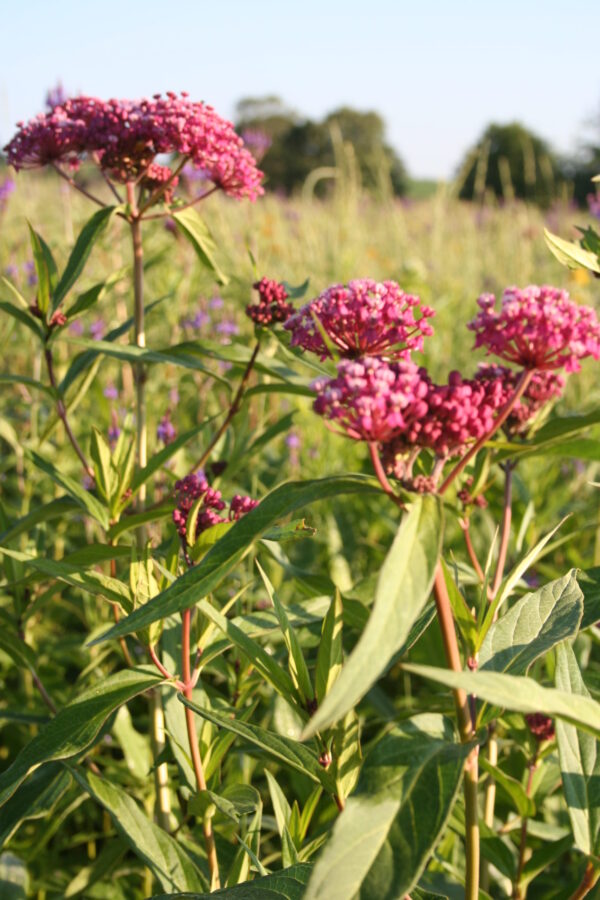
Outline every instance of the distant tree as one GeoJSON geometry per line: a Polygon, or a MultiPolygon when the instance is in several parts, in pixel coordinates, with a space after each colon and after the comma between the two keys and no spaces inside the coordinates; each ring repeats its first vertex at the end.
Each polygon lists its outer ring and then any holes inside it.
{"type": "Polygon", "coordinates": [[[573,198],[580,206],[587,206],[588,196],[596,193],[595,186],[590,180],[600,173],[600,112],[591,123],[593,137],[584,144],[577,158],[565,161],[565,173],[573,185],[573,198]]]}
{"type": "Polygon", "coordinates": [[[267,188],[291,193],[300,187],[311,172],[318,168],[332,166],[336,163],[331,129],[337,128],[343,140],[352,145],[363,183],[367,189],[374,189],[379,183],[382,166],[388,171],[394,193],[405,193],[407,181],[404,165],[394,150],[385,143],[385,126],[382,118],[376,112],[361,112],[348,107],[343,107],[331,113],[321,122],[301,117],[275,95],[261,98],[245,98],[238,103],[236,109],[236,126],[242,135],[249,134],[254,141],[261,132],[269,139],[270,145],[262,157],[260,163],[267,177],[267,188]]]}
{"type": "Polygon", "coordinates": [[[474,147],[468,152],[459,170],[460,198],[475,199],[483,195],[485,191],[492,191],[497,197],[507,199],[518,197],[546,207],[555,197],[562,178],[559,162],[547,142],[517,122],[505,125],[490,124],[474,147]]]}

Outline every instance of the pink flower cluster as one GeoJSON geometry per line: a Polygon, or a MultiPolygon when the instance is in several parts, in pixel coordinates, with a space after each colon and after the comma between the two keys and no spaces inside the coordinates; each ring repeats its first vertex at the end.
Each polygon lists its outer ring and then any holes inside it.
{"type": "Polygon", "coordinates": [[[226,508],[226,504],[222,498],[221,492],[212,488],[203,472],[191,474],[176,482],[175,487],[177,494],[177,505],[173,513],[173,521],[180,536],[193,543],[201,533],[214,525],[229,521],[236,521],[256,507],[258,502],[247,496],[237,494],[231,500],[228,514],[226,518],[220,515],[226,508]],[[187,523],[191,510],[200,498],[202,502],[197,516],[195,533],[192,537],[187,535],[187,523]]]}
{"type": "Polygon", "coordinates": [[[289,295],[284,285],[274,280],[264,277],[259,281],[253,284],[253,288],[259,292],[259,304],[251,304],[246,307],[246,313],[255,323],[266,327],[275,322],[285,322],[293,311],[293,305],[287,302],[289,295]]]}
{"type": "MultiPolygon", "coordinates": [[[[524,393],[513,408],[503,427],[507,434],[521,434],[526,432],[531,419],[535,417],[539,411],[550,402],[560,397],[564,388],[566,381],[564,377],[551,370],[535,371],[524,393]]],[[[519,372],[500,365],[488,364],[480,364],[475,377],[476,381],[496,386],[494,390],[499,390],[499,408],[503,407],[513,395],[519,379],[519,372]]]]}
{"type": "Polygon", "coordinates": [[[90,155],[117,182],[134,180],[143,175],[158,154],[177,154],[190,160],[211,181],[233,197],[254,199],[263,192],[261,185],[262,174],[230,122],[223,119],[209,106],[189,100],[185,92],[180,95],[170,92],[166,96],[156,95],[151,99],[103,101],[85,96],[68,99],[45,114],[41,114],[27,123],[19,123],[17,134],[4,149],[9,163],[17,169],[39,167],[51,163],[65,163],[76,169],[83,155],[90,155]]]}
{"type": "Polygon", "coordinates": [[[428,391],[427,382],[418,366],[409,361],[388,362],[377,357],[365,357],[359,360],[342,360],[337,367],[337,377],[332,379],[320,378],[312,384],[318,395],[313,403],[315,411],[341,426],[346,434],[355,439],[381,443],[387,443],[412,426],[414,417],[422,415],[428,410],[423,398],[428,391]]]}
{"type": "Polygon", "coordinates": [[[288,319],[284,327],[292,333],[291,344],[316,353],[323,359],[331,356],[315,318],[341,357],[354,358],[379,355],[391,359],[407,359],[412,351],[422,351],[424,337],[432,334],[433,330],[428,321],[435,313],[430,307],[420,306],[419,296],[407,294],[393,281],[379,282],[369,279],[358,279],[350,282],[347,286],[339,284],[330,287],[288,319]],[[418,310],[419,318],[414,317],[418,310]]]}
{"type": "Polygon", "coordinates": [[[555,728],[553,719],[541,713],[525,714],[526,721],[532,734],[539,742],[552,740],[555,735],[555,728]]]}
{"type": "Polygon", "coordinates": [[[588,356],[598,359],[600,355],[600,324],[593,309],[573,303],[567,292],[550,286],[532,286],[521,290],[513,287],[505,290],[499,309],[495,309],[496,299],[493,294],[484,294],[477,300],[481,310],[468,326],[476,334],[475,347],[486,347],[487,352],[527,369],[554,369],[564,367],[567,372],[579,371],[579,360],[588,356]]]}

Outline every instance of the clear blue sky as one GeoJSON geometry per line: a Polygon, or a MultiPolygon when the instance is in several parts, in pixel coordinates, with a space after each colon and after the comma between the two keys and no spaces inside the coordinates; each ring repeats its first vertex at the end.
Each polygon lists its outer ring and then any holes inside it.
{"type": "Polygon", "coordinates": [[[100,96],[138,97],[166,90],[187,90],[193,98],[206,100],[225,116],[232,118],[237,98],[277,93],[300,112],[317,117],[342,104],[379,111],[386,120],[389,138],[415,176],[445,177],[451,175],[462,155],[489,121],[521,120],[562,151],[573,150],[592,116],[600,117],[600,2],[593,0],[387,0],[165,0],[23,0],[19,3],[4,1],[4,37],[0,59],[0,140],[5,143],[18,119],[30,117],[42,109],[46,89],[60,79],[67,90],[100,96]]]}

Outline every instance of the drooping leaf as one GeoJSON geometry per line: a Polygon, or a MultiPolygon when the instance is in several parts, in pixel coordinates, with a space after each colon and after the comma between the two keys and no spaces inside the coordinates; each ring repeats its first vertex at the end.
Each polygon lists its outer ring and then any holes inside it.
{"type": "Polygon", "coordinates": [[[0,807],[8,800],[31,771],[45,762],[70,759],[87,749],[94,741],[108,716],[121,705],[140,693],[159,684],[164,679],[148,666],[122,671],[110,676],[84,691],[60,711],[20,752],[14,761],[0,776],[0,807]]]}
{"type": "Polygon", "coordinates": [[[336,789],[332,776],[321,766],[315,753],[299,742],[274,733],[255,725],[199,706],[191,701],[187,700],[183,695],[178,695],[179,700],[199,715],[218,726],[232,732],[252,744],[260,748],[263,752],[302,773],[315,782],[320,784],[331,793],[336,789]]]}
{"type": "Polygon", "coordinates": [[[60,518],[68,514],[81,509],[80,503],[71,497],[65,496],[53,500],[48,503],[38,507],[9,526],[0,535],[0,544],[4,545],[21,534],[27,533],[38,524],[60,518]]]}
{"type": "Polygon", "coordinates": [[[356,897],[362,900],[397,900],[410,891],[417,882],[444,829],[459,787],[464,763],[472,747],[457,743],[450,723],[440,715],[422,714],[399,724],[379,741],[365,759],[356,789],[335,824],[330,838],[318,859],[303,900],[345,900],[356,897]]]}
{"type": "Polygon", "coordinates": [[[0,301],[0,310],[2,310],[28,328],[39,340],[43,342],[44,336],[42,329],[35,318],[27,311],[15,306],[11,303],[4,301],[0,301]]]}
{"type": "Polygon", "coordinates": [[[88,771],[81,769],[71,769],[74,777],[84,790],[108,811],[119,833],[136,855],[148,865],[158,880],[163,890],[195,891],[203,889],[206,885],[205,880],[179,842],[148,818],[126,791],[104,778],[100,778],[88,771]]]}
{"type": "Polygon", "coordinates": [[[38,768],[27,782],[21,785],[3,807],[0,819],[0,850],[11,837],[23,821],[47,816],[71,783],[71,777],[60,763],[49,763],[38,768]]]}
{"type": "Polygon", "coordinates": [[[502,672],[518,675],[525,674],[534,661],[560,642],[576,636],[583,612],[583,595],[577,583],[575,570],[571,570],[567,575],[550,583],[533,593],[524,595],[509,611],[492,625],[481,647],[479,655],[479,666],[481,670],[502,672]]]}
{"type": "MultiPolygon", "coordinates": [[[[571,724],[559,720],[555,723],[562,777],[562,783],[576,846],[587,856],[597,855],[600,849],[600,759],[597,739],[579,730],[571,724]]],[[[578,697],[590,698],[571,645],[567,641],[556,648],[556,686],[563,692],[578,697]]]]}
{"type": "Polygon", "coordinates": [[[28,224],[29,232],[34,265],[37,278],[37,305],[42,314],[46,314],[50,306],[51,286],[51,267],[49,263],[48,255],[49,251],[45,252],[42,240],[39,234],[28,224]]]}
{"type": "Polygon", "coordinates": [[[255,541],[259,539],[281,518],[310,503],[349,493],[372,493],[377,490],[371,479],[355,475],[334,477],[304,482],[290,482],[276,488],[265,497],[256,508],[240,519],[209,551],[200,563],[178,578],[168,589],[157,596],[142,608],[136,610],[100,638],[98,642],[136,631],[158,620],[196,604],[197,600],[216,588],[242,558],[255,541]]]}
{"type": "Polygon", "coordinates": [[[600,736],[600,704],[588,697],[570,694],[556,689],[544,687],[531,678],[487,671],[471,672],[456,672],[435,667],[407,663],[402,666],[406,671],[434,681],[452,689],[461,689],[501,708],[526,713],[541,713],[553,717],[558,717],[589,733],[600,736]]]}
{"type": "Polygon", "coordinates": [[[526,818],[535,816],[536,808],[534,801],[526,793],[525,789],[521,783],[498,767],[492,764],[482,755],[479,761],[481,769],[491,775],[496,783],[505,791],[512,801],[518,814],[522,817],[526,818]]]}
{"type": "Polygon", "coordinates": [[[222,271],[215,260],[215,253],[217,246],[208,228],[195,209],[190,208],[183,210],[172,210],[172,216],[180,231],[192,245],[200,262],[214,275],[217,282],[222,285],[228,284],[229,279],[222,271]]]}
{"type": "Polygon", "coordinates": [[[416,499],[403,519],[379,574],[373,608],[365,630],[330,691],[305,730],[304,736],[310,736],[341,718],[358,703],[385,670],[389,662],[406,640],[412,627],[422,612],[429,596],[441,547],[443,524],[441,505],[436,497],[428,495],[416,499]]]}
{"type": "Polygon", "coordinates": [[[544,236],[547,244],[550,250],[560,263],[572,269],[577,268],[584,268],[600,274],[600,261],[595,253],[581,247],[579,243],[564,240],[544,229],[544,236]]]}

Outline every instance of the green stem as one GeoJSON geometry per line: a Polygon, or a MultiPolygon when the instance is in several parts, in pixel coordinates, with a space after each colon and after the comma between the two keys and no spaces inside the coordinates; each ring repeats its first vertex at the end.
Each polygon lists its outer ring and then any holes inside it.
{"type": "MultiPolygon", "coordinates": [[[[146,345],[144,320],[143,279],[143,250],[140,218],[135,195],[135,186],[133,182],[128,182],[126,188],[129,211],[128,219],[131,231],[133,248],[134,325],[136,346],[143,349],[146,345]]],[[[145,385],[146,375],[143,363],[137,363],[135,367],[137,463],[139,470],[147,465],[147,432],[145,394],[145,385]]],[[[168,786],[168,769],[166,763],[162,763],[154,768],[157,820],[163,829],[168,830],[170,823],[170,796],[168,786]]],[[[150,706],[151,728],[151,741],[154,759],[158,758],[165,748],[165,733],[164,714],[161,692],[157,689],[151,693],[150,706]]],[[[137,503],[140,512],[144,509],[146,497],[146,488],[143,484],[138,493],[137,503]]],[[[142,525],[138,530],[137,536],[138,546],[142,549],[146,539],[145,530],[142,525]]]]}
{"type": "MultiPolygon", "coordinates": [[[[526,890],[521,889],[520,883],[522,878],[525,861],[526,844],[527,840],[528,821],[528,817],[523,817],[520,836],[519,853],[517,871],[513,887],[513,896],[514,900],[524,900],[526,894],[526,890]]],[[[533,779],[537,766],[537,755],[530,761],[528,779],[526,789],[526,795],[530,798],[532,790],[533,779]]]]}
{"type": "MultiPolygon", "coordinates": [[[[200,792],[206,791],[206,783],[195,724],[194,713],[189,707],[185,705],[185,715],[189,746],[198,790],[200,792]]],[[[193,685],[190,662],[190,644],[191,610],[187,609],[182,612],[182,680],[184,685],[183,690],[185,697],[190,700],[192,699],[193,685]]],[[[202,824],[209,868],[211,879],[211,890],[220,888],[220,881],[217,854],[211,818],[205,815],[202,820],[202,824]]]]}
{"type": "MultiPolygon", "coordinates": [[[[480,859],[478,793],[478,748],[474,747],[465,764],[463,783],[465,806],[465,853],[466,857],[465,894],[466,900],[478,900],[479,892],[479,871],[480,859]]],[[[457,672],[463,671],[451,606],[442,568],[438,565],[435,573],[434,590],[438,620],[440,625],[448,667],[457,672]]],[[[467,694],[464,690],[456,689],[454,693],[460,736],[463,743],[470,743],[474,737],[474,732],[467,694]]]]}

